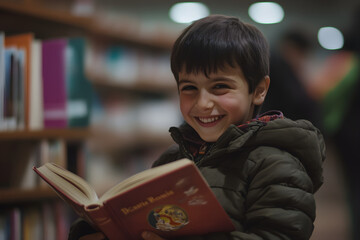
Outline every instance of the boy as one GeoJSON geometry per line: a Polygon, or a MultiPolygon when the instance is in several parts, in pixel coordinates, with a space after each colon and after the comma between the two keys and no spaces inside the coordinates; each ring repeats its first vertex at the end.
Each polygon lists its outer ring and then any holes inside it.
{"type": "MultiPolygon", "coordinates": [[[[243,23],[236,18],[218,15],[212,15],[195,22],[185,29],[174,44],[171,59],[171,68],[178,85],[180,101],[180,107],[185,123],[178,128],[171,128],[170,132],[177,145],[173,146],[160,157],[153,165],[156,166],[183,158],[192,159],[197,165],[218,199],[236,226],[236,231],[229,233],[214,233],[203,236],[189,236],[181,239],[309,239],[312,233],[315,216],[315,204],[313,193],[318,190],[322,183],[322,165],[325,147],[322,135],[310,122],[304,120],[294,121],[284,118],[281,112],[271,112],[261,116],[257,116],[270,84],[268,46],[264,37],[254,26],[243,23]]],[[[143,232],[143,238],[149,240],[163,239],[151,232],[143,232]]],[[[102,239],[102,234],[96,233],[80,239],[102,239]]],[[[76,231],[76,224],[71,232],[76,231]]]]}

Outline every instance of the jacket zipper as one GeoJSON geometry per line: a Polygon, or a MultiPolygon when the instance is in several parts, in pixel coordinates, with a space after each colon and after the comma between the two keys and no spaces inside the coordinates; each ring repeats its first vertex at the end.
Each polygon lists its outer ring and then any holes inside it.
{"type": "Polygon", "coordinates": [[[205,143],[201,148],[205,148],[206,149],[201,149],[205,151],[205,154],[196,162],[195,163],[197,167],[198,165],[198,168],[210,154],[210,153],[213,148],[215,144],[215,143],[213,144],[209,146],[208,147],[205,143]]]}

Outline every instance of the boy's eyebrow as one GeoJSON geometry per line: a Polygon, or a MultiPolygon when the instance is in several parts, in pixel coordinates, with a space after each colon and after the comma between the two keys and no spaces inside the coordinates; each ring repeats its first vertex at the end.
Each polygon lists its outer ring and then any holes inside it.
{"type": "Polygon", "coordinates": [[[210,80],[214,82],[226,81],[233,82],[237,82],[236,80],[231,78],[232,77],[227,77],[221,76],[223,77],[217,77],[210,80]]]}
{"type": "MultiPolygon", "coordinates": [[[[222,76],[221,77],[211,78],[210,77],[209,81],[214,82],[228,81],[229,82],[237,82],[236,80],[230,77],[222,76]]],[[[179,84],[194,83],[194,81],[184,78],[183,79],[179,79],[179,84]]]]}
{"type": "Polygon", "coordinates": [[[179,79],[179,84],[184,83],[193,83],[193,81],[186,79],[179,79]]]}

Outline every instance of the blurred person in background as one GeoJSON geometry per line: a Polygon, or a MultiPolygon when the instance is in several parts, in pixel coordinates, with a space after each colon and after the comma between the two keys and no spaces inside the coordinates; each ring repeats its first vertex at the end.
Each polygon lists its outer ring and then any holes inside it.
{"type": "Polygon", "coordinates": [[[311,91],[313,96],[316,97],[321,104],[323,128],[323,132],[326,138],[333,142],[340,156],[339,163],[343,166],[346,186],[347,196],[349,202],[350,212],[352,223],[352,239],[356,240],[360,239],[360,188],[358,185],[360,182],[360,156],[359,152],[360,140],[360,46],[360,33],[358,29],[360,24],[360,4],[355,11],[350,25],[348,31],[345,35],[344,47],[328,57],[320,70],[313,80],[314,83],[311,91]]]}
{"type": "Polygon", "coordinates": [[[313,48],[312,42],[304,32],[296,29],[292,29],[283,33],[278,41],[273,47],[270,59],[270,73],[271,83],[269,92],[262,108],[263,112],[276,109],[282,111],[286,117],[294,120],[301,119],[309,120],[315,125],[320,128],[319,123],[319,112],[317,103],[308,93],[306,88],[307,76],[307,72],[306,67],[309,56],[313,48]]]}

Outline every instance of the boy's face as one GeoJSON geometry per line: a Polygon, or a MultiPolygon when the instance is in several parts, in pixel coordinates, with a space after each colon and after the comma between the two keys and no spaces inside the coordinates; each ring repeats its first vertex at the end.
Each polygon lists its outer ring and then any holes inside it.
{"type": "Polygon", "coordinates": [[[242,71],[240,68],[233,68],[229,66],[215,73],[210,74],[208,78],[201,72],[197,74],[192,73],[188,74],[184,70],[179,73],[179,83],[180,109],[185,120],[189,125],[193,127],[203,140],[207,142],[215,142],[226,130],[232,124],[241,124],[251,119],[253,114],[254,107],[254,103],[259,103],[255,101],[254,94],[249,94],[249,88],[242,71]]]}

